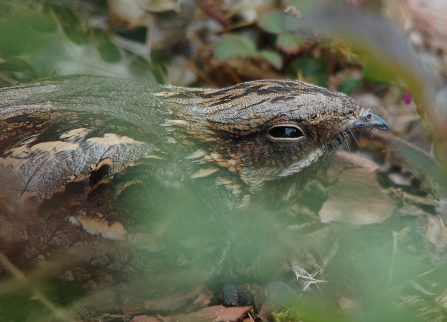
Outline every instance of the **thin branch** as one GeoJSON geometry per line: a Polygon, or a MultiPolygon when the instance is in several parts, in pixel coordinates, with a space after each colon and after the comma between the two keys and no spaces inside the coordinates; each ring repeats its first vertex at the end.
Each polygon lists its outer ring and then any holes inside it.
{"type": "Polygon", "coordinates": [[[0,252],[0,264],[17,280],[22,284],[26,285],[30,290],[38,301],[51,312],[57,320],[66,321],[76,321],[72,318],[61,309],[55,306],[41,291],[31,284],[24,274],[18,269],[0,252]]]}

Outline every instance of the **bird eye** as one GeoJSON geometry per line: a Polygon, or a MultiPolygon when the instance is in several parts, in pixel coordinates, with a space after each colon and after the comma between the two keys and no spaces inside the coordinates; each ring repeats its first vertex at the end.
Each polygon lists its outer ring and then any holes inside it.
{"type": "Polygon", "coordinates": [[[267,136],[270,140],[275,141],[296,141],[302,139],[306,137],[303,131],[298,127],[294,125],[288,124],[284,125],[276,125],[271,127],[268,132],[267,136]]]}

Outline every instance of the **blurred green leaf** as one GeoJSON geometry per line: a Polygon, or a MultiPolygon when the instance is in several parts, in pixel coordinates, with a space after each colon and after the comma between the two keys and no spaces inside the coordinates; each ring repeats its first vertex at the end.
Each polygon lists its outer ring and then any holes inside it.
{"type": "Polygon", "coordinates": [[[282,68],[283,64],[283,60],[282,56],[278,53],[274,51],[267,50],[263,50],[259,52],[258,56],[264,59],[278,70],[282,68]]]}
{"type": "Polygon", "coordinates": [[[346,322],[354,320],[347,315],[340,312],[338,308],[332,305],[328,305],[325,303],[319,303],[316,301],[305,301],[305,303],[301,303],[292,307],[285,312],[280,312],[273,314],[273,321],[278,322],[296,322],[300,321],[313,322],[327,321],[336,322],[346,322]]]}
{"type": "Polygon", "coordinates": [[[302,37],[286,33],[281,33],[278,37],[276,44],[279,49],[288,54],[297,54],[299,51],[300,47],[303,42],[303,38],[302,37]]]}
{"type": "MultiPolygon", "coordinates": [[[[300,13],[306,14],[308,12],[313,9],[320,6],[322,4],[317,1],[299,0],[290,0],[289,6],[294,7],[298,9],[300,13]]],[[[343,1],[345,0],[341,0],[343,1]]]]}
{"type": "Polygon", "coordinates": [[[303,57],[305,58],[298,59],[293,66],[296,71],[299,71],[305,76],[313,75],[314,76],[321,73],[325,73],[326,66],[326,62],[322,59],[321,58],[303,57]]]}
{"type": "MultiPolygon", "coordinates": [[[[80,45],[76,44],[69,38],[61,27],[50,33],[42,33],[34,32],[34,37],[35,41],[32,47],[28,45],[18,57],[31,66],[39,77],[58,75],[71,75],[80,74],[130,78],[137,77],[137,73],[133,74],[131,68],[132,60],[127,58],[122,54],[119,60],[115,58],[112,63],[104,60],[94,43],[91,42],[80,45]]],[[[148,70],[140,69],[141,80],[145,80],[149,82],[154,82],[151,72],[148,70]]],[[[123,53],[118,51],[116,54],[123,53]]]]}
{"type": "Polygon", "coordinates": [[[368,61],[367,57],[364,57],[360,56],[360,59],[367,62],[364,65],[363,71],[365,78],[365,79],[373,81],[380,81],[393,82],[395,79],[395,71],[391,68],[382,64],[378,63],[374,61],[368,61]]]}
{"type": "Polygon", "coordinates": [[[227,36],[223,37],[221,41],[216,45],[215,53],[219,61],[223,61],[231,58],[240,57],[244,58],[256,54],[256,48],[255,43],[251,40],[240,36],[232,35],[227,36]]]}
{"type": "Polygon", "coordinates": [[[351,94],[359,89],[363,84],[363,82],[359,79],[351,78],[347,78],[342,85],[337,88],[337,90],[344,93],[348,95],[351,94]]]}
{"type": "Polygon", "coordinates": [[[260,28],[268,32],[276,34],[281,34],[279,33],[283,32],[282,27],[282,19],[281,12],[278,10],[272,10],[271,12],[267,14],[260,17],[259,20],[258,24],[260,28]]]}
{"type": "Polygon", "coordinates": [[[327,87],[328,80],[328,76],[325,74],[318,74],[313,76],[313,83],[319,86],[323,87],[327,87]]]}
{"type": "Polygon", "coordinates": [[[35,34],[38,33],[45,35],[50,32],[54,32],[57,28],[56,23],[46,16],[34,14],[18,14],[9,19],[0,19],[0,53],[3,57],[1,58],[8,58],[22,53],[27,48],[38,45],[35,34]]]}

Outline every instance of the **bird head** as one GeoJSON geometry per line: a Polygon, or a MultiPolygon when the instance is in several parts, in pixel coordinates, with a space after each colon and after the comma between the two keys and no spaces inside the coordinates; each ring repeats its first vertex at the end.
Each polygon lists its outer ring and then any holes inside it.
{"type": "Polygon", "coordinates": [[[251,192],[259,191],[267,181],[272,181],[296,175],[307,177],[306,173],[313,169],[334,150],[341,140],[355,128],[376,128],[382,130],[388,129],[386,122],[368,110],[362,108],[351,98],[343,94],[299,81],[287,80],[262,80],[244,83],[221,89],[186,89],[175,87],[169,87],[155,95],[163,98],[169,111],[170,118],[164,123],[169,129],[178,128],[183,133],[205,143],[201,153],[196,153],[206,164],[213,163],[234,173],[248,186],[251,192]]]}

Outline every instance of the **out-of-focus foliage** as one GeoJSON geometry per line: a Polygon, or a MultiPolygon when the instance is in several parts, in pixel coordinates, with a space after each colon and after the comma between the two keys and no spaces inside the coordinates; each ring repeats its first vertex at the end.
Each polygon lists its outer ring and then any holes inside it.
{"type": "MultiPolygon", "coordinates": [[[[440,72],[425,68],[410,48],[404,35],[384,19],[381,1],[338,1],[331,8],[314,1],[186,1],[144,1],[144,8],[139,1],[12,1],[4,1],[0,7],[0,83],[4,85],[50,76],[86,74],[131,78],[150,83],[220,87],[252,79],[275,78],[299,79],[353,95],[365,108],[371,108],[386,119],[399,140],[389,136],[359,136],[341,148],[364,155],[378,164],[372,171],[355,175],[365,181],[376,177],[381,186],[371,193],[347,187],[346,191],[363,197],[359,200],[330,200],[351,177],[324,182],[328,189],[311,183],[303,196],[302,208],[284,210],[289,216],[276,227],[279,237],[297,244],[297,249],[313,249],[312,256],[305,252],[289,257],[287,263],[272,262],[268,254],[282,254],[273,246],[256,259],[253,267],[244,268],[255,276],[261,275],[266,266],[287,267],[283,284],[272,281],[263,282],[269,296],[258,313],[275,321],[443,321],[446,312],[445,295],[447,291],[446,241],[447,206],[442,198],[442,188],[445,183],[446,137],[445,106],[433,102],[441,85],[434,81],[440,72]],[[384,204],[384,198],[395,203],[395,209],[372,217],[352,205],[364,204],[365,208],[376,203],[384,204]],[[327,204],[350,208],[357,218],[344,223],[327,204]],[[301,267],[320,267],[313,277],[322,283],[306,284],[301,267]],[[326,227],[332,227],[340,239],[322,238],[317,234],[326,227]],[[438,166],[430,154],[432,144],[442,164],[438,166]],[[414,100],[408,105],[402,97],[408,89],[414,100]],[[331,224],[323,225],[319,216],[323,213],[326,217],[331,224]],[[283,13],[286,6],[293,6],[292,14],[283,13]],[[123,15],[123,5],[133,10],[123,15]],[[373,224],[352,227],[367,222],[373,224]],[[301,238],[295,239],[294,230],[301,238]]],[[[8,290],[1,294],[3,307],[10,307],[11,320],[20,321],[29,308],[35,320],[46,320],[59,311],[40,298],[24,284],[10,283],[27,294],[10,296],[8,290]],[[21,311],[22,298],[38,298],[21,311]]],[[[338,169],[332,163],[340,163],[342,169],[351,163],[349,157],[336,156],[329,161],[329,168],[338,169]]],[[[70,311],[75,305],[58,303],[70,311]]],[[[263,226],[260,222],[253,224],[254,229],[263,226]]]]}
{"type": "Polygon", "coordinates": [[[218,59],[222,61],[235,57],[246,58],[255,55],[256,51],[256,46],[254,42],[250,39],[238,36],[232,35],[228,35],[223,37],[221,41],[217,44],[216,49],[216,54],[218,59]]]}

